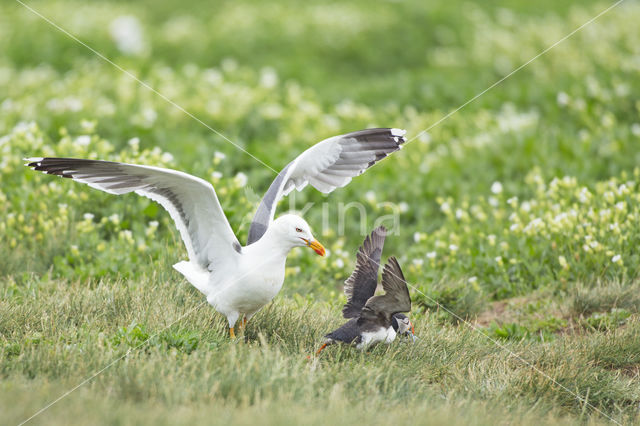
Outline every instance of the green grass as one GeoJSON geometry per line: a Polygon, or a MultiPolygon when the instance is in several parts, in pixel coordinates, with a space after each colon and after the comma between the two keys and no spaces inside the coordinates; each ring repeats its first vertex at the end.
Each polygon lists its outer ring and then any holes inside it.
{"type": "MultiPolygon", "coordinates": [[[[187,256],[168,214],[136,195],[114,197],[71,182],[31,172],[21,165],[25,156],[60,155],[134,162],[180,169],[212,181],[233,228],[244,242],[255,205],[275,174],[15,2],[0,4],[0,239],[0,422],[17,423],[120,356],[127,355],[33,421],[43,423],[233,423],[343,423],[361,421],[374,423],[495,424],[497,419],[520,424],[605,423],[608,415],[623,423],[637,423],[640,398],[639,320],[640,220],[640,105],[638,4],[628,0],[343,188],[326,197],[310,188],[295,196],[292,208],[315,204],[304,215],[331,254],[324,260],[295,249],[287,264],[287,278],[281,295],[249,324],[244,341],[228,342],[223,319],[169,266],[187,256]],[[342,283],[353,268],[355,250],[377,219],[391,214],[398,206],[400,225],[385,243],[385,256],[397,255],[413,288],[413,317],[420,339],[413,345],[403,342],[361,353],[349,348],[328,348],[320,359],[307,360],[327,331],[341,323],[342,283]],[[349,209],[343,233],[336,213],[353,199],[365,204],[366,221],[349,209]],[[323,201],[329,204],[327,227],[323,222],[323,201]],[[472,331],[461,318],[479,327],[472,331]],[[237,174],[246,173],[250,187],[237,174]]],[[[487,2],[312,2],[106,1],[34,0],[27,3],[277,170],[305,148],[326,137],[371,126],[402,127],[413,137],[611,4],[597,1],[487,2]],[[143,33],[142,50],[131,54],[119,49],[110,28],[116,17],[134,15],[143,33]]]]}
{"type": "Polygon", "coordinates": [[[77,281],[39,280],[36,298],[24,303],[2,301],[3,360],[1,374],[8,379],[0,390],[4,420],[13,423],[27,417],[38,407],[121,356],[125,357],[36,420],[41,423],[74,421],[72,412],[82,406],[95,408],[94,416],[101,421],[151,421],[187,423],[215,414],[244,424],[253,413],[269,423],[305,421],[320,423],[358,417],[376,405],[384,409],[365,414],[363,418],[382,423],[400,416],[401,422],[419,421],[491,424],[497,415],[509,415],[512,420],[532,423],[538,417],[553,423],[589,417],[595,422],[606,420],[515,357],[516,355],[589,401],[595,407],[620,420],[634,418],[640,394],[631,369],[638,365],[640,325],[636,319],[614,332],[573,335],[542,345],[534,341],[502,342],[515,355],[511,357],[484,336],[468,328],[442,323],[433,315],[414,317],[421,337],[414,345],[404,339],[389,347],[377,347],[365,353],[346,347],[329,347],[320,358],[307,359],[326,330],[342,322],[336,309],[327,304],[280,301],[260,312],[249,324],[244,338],[234,343],[226,339],[224,321],[204,304],[198,294],[186,284],[177,285],[155,276],[138,281],[103,282],[93,287],[77,281]],[[154,412],[148,418],[140,417],[148,409],[154,412]]]}

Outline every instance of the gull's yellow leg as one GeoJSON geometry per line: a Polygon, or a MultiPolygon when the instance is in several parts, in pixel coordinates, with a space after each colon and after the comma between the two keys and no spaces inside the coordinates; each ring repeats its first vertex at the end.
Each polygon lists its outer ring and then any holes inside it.
{"type": "Polygon", "coordinates": [[[229,329],[230,337],[231,339],[235,339],[236,338],[234,330],[234,327],[232,327],[229,329]]]}
{"type": "Polygon", "coordinates": [[[247,322],[247,321],[246,317],[243,317],[241,321],[239,327],[241,331],[245,326],[247,322]]]}

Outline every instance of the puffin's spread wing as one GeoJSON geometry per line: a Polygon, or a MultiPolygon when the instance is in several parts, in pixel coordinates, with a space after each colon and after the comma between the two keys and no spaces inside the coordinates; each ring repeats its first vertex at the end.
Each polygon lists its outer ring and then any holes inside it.
{"type": "Polygon", "coordinates": [[[216,262],[226,260],[237,255],[241,248],[226,218],[212,185],[201,179],[188,174],[173,170],[154,167],[113,162],[70,158],[28,158],[28,166],[45,173],[70,178],[111,194],[122,194],[133,192],[156,201],[169,212],[178,229],[187,249],[190,261],[195,262],[200,266],[212,270],[216,262]]]}
{"type": "Polygon", "coordinates": [[[370,235],[366,237],[363,243],[358,250],[355,270],[345,282],[344,290],[348,300],[342,311],[345,318],[357,318],[368,299],[374,295],[377,285],[378,272],[381,255],[386,234],[387,231],[385,227],[381,226],[374,230],[370,235]]]}
{"type": "Polygon", "coordinates": [[[405,131],[398,129],[382,128],[378,129],[368,129],[333,137],[318,143],[305,151],[283,169],[272,183],[263,198],[254,217],[249,232],[248,245],[260,239],[273,219],[277,203],[294,189],[299,191],[309,184],[324,193],[331,193],[334,189],[347,185],[353,177],[360,175],[367,169],[391,153],[400,149],[401,144],[406,141],[404,137],[405,131]]]}
{"type": "Polygon", "coordinates": [[[359,318],[357,323],[361,324],[367,321],[378,321],[382,325],[387,327],[391,325],[391,319],[394,314],[402,312],[409,312],[411,309],[411,300],[407,285],[400,267],[395,257],[390,257],[383,270],[382,277],[382,284],[385,294],[370,298],[365,305],[359,318]]]}

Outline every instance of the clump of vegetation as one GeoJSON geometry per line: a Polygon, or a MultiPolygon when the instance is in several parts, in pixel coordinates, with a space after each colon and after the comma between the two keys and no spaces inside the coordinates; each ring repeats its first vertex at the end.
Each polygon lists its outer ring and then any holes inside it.
{"type": "Polygon", "coordinates": [[[425,292],[419,292],[414,295],[414,306],[420,311],[435,313],[436,317],[442,320],[451,321],[455,323],[462,321],[473,319],[485,306],[485,301],[482,293],[477,285],[475,279],[456,282],[442,281],[438,283],[431,284],[425,292]]]}
{"type": "Polygon", "coordinates": [[[615,281],[607,282],[598,281],[595,285],[589,286],[582,284],[577,285],[573,293],[572,310],[575,315],[581,315],[588,316],[594,313],[611,311],[615,309],[625,310],[634,313],[640,312],[640,282],[636,281],[630,282],[615,281]]]}
{"type": "Polygon", "coordinates": [[[548,317],[542,320],[529,321],[529,324],[523,325],[516,323],[507,323],[499,324],[495,322],[491,323],[488,329],[491,336],[503,339],[508,339],[517,341],[530,339],[540,341],[547,341],[555,339],[557,332],[567,327],[567,321],[556,317],[548,317]]]}
{"type": "Polygon", "coordinates": [[[603,312],[605,313],[596,312],[585,319],[585,323],[589,326],[599,330],[608,330],[616,328],[621,325],[625,324],[631,315],[631,312],[624,309],[616,308],[612,308],[610,312],[603,312]]]}

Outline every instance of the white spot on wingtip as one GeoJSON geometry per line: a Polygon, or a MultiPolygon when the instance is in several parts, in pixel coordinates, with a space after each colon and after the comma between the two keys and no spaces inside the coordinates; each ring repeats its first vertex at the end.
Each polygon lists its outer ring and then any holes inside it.
{"type": "MultiPolygon", "coordinates": [[[[23,161],[25,161],[28,163],[34,163],[32,162],[40,163],[43,159],[43,157],[26,157],[28,158],[23,158],[23,161]]],[[[27,165],[29,164],[24,164],[27,165]]]]}
{"type": "Polygon", "coordinates": [[[404,136],[406,134],[406,130],[403,129],[393,128],[390,131],[393,136],[400,137],[404,136]]]}

